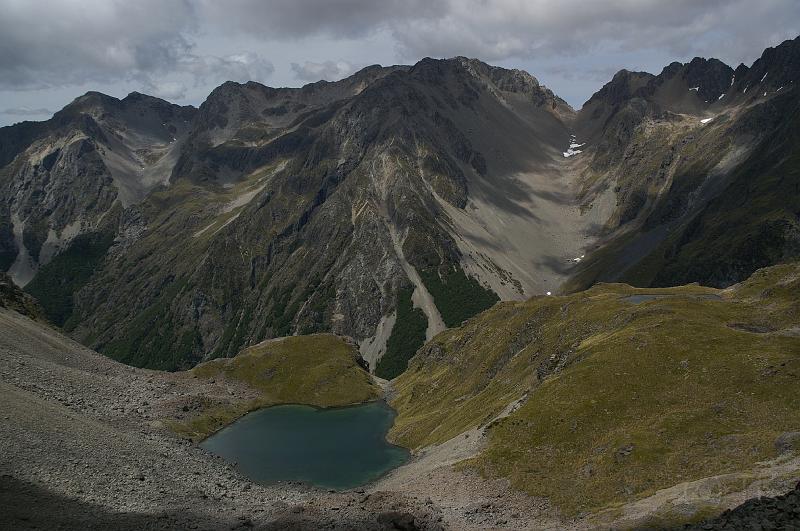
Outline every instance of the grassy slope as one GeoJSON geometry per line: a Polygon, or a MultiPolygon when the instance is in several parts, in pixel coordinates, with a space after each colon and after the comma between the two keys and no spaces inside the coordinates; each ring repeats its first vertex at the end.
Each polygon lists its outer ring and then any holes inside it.
{"type": "MultiPolygon", "coordinates": [[[[198,362],[201,349],[199,334],[195,328],[182,325],[173,318],[175,314],[172,307],[185,290],[191,287],[190,280],[208,250],[212,235],[239,210],[216,215],[217,209],[253,184],[258,175],[224,192],[210,191],[183,181],[176,183],[167,190],[154,191],[143,206],[152,220],[148,223],[152,227],[136,244],[136,248],[125,256],[124,260],[113,265],[117,269],[107,272],[110,278],[101,278],[101,285],[126,275],[139,280],[135,283],[126,284],[123,289],[132,290],[147,289],[147,284],[140,279],[157,279],[160,286],[148,305],[124,323],[124,327],[108,335],[114,339],[104,342],[96,342],[96,331],[115,324],[120,317],[116,312],[103,315],[91,334],[77,337],[85,344],[91,345],[104,354],[124,363],[140,367],[172,371],[188,368],[198,362]],[[207,229],[196,237],[198,227],[207,229]]],[[[231,351],[220,353],[232,355],[239,350],[231,347],[231,351]]],[[[71,330],[71,323],[67,322],[64,329],[71,330]]]]}
{"type": "Polygon", "coordinates": [[[299,403],[322,407],[344,406],[378,399],[381,393],[368,374],[356,362],[357,350],[341,338],[330,334],[318,334],[307,336],[296,336],[264,342],[246,349],[233,358],[212,360],[196,367],[189,372],[195,377],[221,379],[234,383],[243,384],[253,390],[257,398],[223,407],[215,407],[204,410],[185,421],[175,423],[170,427],[178,434],[198,440],[202,439],[241,416],[255,409],[272,405],[288,403],[299,403]]]}
{"type": "Polygon", "coordinates": [[[392,402],[399,414],[390,437],[411,448],[442,442],[472,427],[484,425],[513,400],[529,393],[523,407],[489,427],[488,448],[470,464],[486,475],[506,477],[520,490],[549,498],[568,514],[629,500],[684,481],[737,470],[775,456],[773,441],[782,432],[800,430],[800,337],[791,334],[800,324],[800,265],[792,264],[759,271],[747,282],[723,293],[694,285],[646,290],[611,283],[565,297],[538,297],[523,303],[501,303],[458,329],[449,330],[424,347],[395,384],[399,396],[392,402]],[[675,296],[633,305],[622,299],[628,293],[661,293],[675,296]],[[706,298],[718,292],[722,300],[706,298]]]}

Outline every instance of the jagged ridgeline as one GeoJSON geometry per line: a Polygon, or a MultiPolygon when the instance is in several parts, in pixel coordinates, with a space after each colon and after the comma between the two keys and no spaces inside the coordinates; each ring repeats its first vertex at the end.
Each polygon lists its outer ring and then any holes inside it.
{"type": "Polygon", "coordinates": [[[523,300],[535,294],[581,289],[600,281],[619,280],[642,286],[662,286],[696,281],[719,288],[741,280],[758,268],[800,256],[800,198],[798,168],[798,72],[800,40],[769,49],[752,66],[733,69],[714,59],[671,64],[658,75],[621,71],[577,112],[526,72],[493,67],[472,59],[424,60],[413,66],[369,67],[339,82],[317,82],[298,89],[274,89],[255,83],[224,83],[197,110],[136,93],[121,100],[90,91],[45,122],[27,122],[0,129],[0,268],[39,300],[48,318],[79,341],[127,364],[173,370],[215,357],[228,357],[266,338],[329,331],[356,338],[366,361],[383,377],[399,375],[422,343],[446,327],[454,327],[501,300],[523,300]]]}

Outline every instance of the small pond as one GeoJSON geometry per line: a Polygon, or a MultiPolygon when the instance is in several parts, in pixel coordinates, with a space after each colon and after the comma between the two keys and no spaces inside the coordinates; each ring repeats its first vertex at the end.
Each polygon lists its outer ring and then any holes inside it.
{"type": "Polygon", "coordinates": [[[342,490],[366,484],[405,462],[410,454],[405,449],[388,443],[385,437],[393,422],[394,412],[382,401],[352,407],[321,409],[300,405],[285,405],[266,408],[248,414],[200,443],[203,448],[236,464],[240,472],[259,483],[268,484],[283,481],[299,481],[330,489],[342,490]]]}

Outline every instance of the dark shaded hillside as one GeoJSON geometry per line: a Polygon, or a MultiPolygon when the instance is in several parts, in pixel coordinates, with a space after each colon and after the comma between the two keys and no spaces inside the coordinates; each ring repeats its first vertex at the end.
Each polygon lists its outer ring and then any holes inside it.
{"type": "Polygon", "coordinates": [[[734,72],[716,62],[695,60],[686,65],[672,64],[658,76],[621,74],[590,100],[578,119],[579,126],[602,138],[592,151],[589,170],[585,173],[585,202],[590,204],[601,191],[612,190],[616,198],[616,211],[607,222],[605,243],[588,257],[567,287],[576,290],[600,281],[624,281],[640,286],[665,286],[694,282],[721,288],[738,282],[759,268],[800,257],[800,97],[796,83],[800,81],[800,38],[767,50],[750,68],[741,66],[734,72]],[[711,91],[705,101],[692,85],[711,91]],[[698,109],[694,116],[685,114],[689,101],[698,109]],[[672,83],[672,92],[664,91],[672,83]]]}

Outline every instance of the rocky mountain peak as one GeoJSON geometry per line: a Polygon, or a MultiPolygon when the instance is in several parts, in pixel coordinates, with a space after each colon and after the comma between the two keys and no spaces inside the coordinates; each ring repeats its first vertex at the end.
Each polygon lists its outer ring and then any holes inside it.
{"type": "Polygon", "coordinates": [[[180,106],[159,98],[136,92],[132,92],[122,99],[94,91],[90,91],[74,100],[55,115],[56,121],[63,123],[79,115],[86,115],[101,121],[129,122],[145,115],[151,114],[165,122],[171,118],[190,119],[196,109],[190,106],[180,106]]]}
{"type": "MultiPolygon", "coordinates": [[[[456,57],[448,59],[425,58],[412,66],[369,66],[342,80],[311,83],[299,88],[273,88],[254,82],[221,84],[196,111],[135,92],[121,100],[98,93],[84,94],[48,123],[0,132],[0,162],[19,157],[20,165],[7,165],[9,209],[0,237],[7,267],[30,255],[43,267],[83,233],[103,246],[91,281],[116,294],[105,301],[91,300],[92,291],[75,288],[67,294],[75,303],[76,337],[95,337],[98,345],[121,336],[132,340],[107,349],[122,359],[135,355],[138,364],[158,363],[162,346],[188,337],[173,361],[178,366],[211,355],[230,355],[240,346],[272,336],[328,329],[364,340],[384,329],[401,296],[427,282],[432,298],[448,291],[486,302],[495,294],[512,299],[552,285],[570,271],[560,263],[581,255],[587,240],[576,231],[557,236],[539,234],[534,217],[564,212],[562,191],[576,163],[590,165],[593,180],[618,196],[617,226],[634,220],[672,177],[678,150],[694,141],[694,130],[707,124],[711,99],[729,87],[735,71],[720,61],[700,58],[667,66],[659,75],[622,69],[592,97],[578,114],[527,71],[491,66],[475,58],[456,57]],[[113,220],[141,208],[134,234],[148,233],[105,256],[106,235],[117,235],[113,220]],[[125,302],[159,311],[161,328],[139,327],[125,302]],[[96,315],[103,312],[116,315],[114,322],[95,334],[96,315]],[[511,230],[503,247],[496,246],[498,219],[511,230]],[[687,129],[674,151],[669,146],[676,127],[687,129]],[[139,269],[122,278],[132,252],[139,269]],[[629,177],[638,184],[658,180],[652,191],[624,181],[629,177]],[[564,237],[575,250],[562,258],[564,237]],[[659,157],[655,171],[641,161],[659,157]],[[82,134],[68,135],[79,121],[82,134]],[[564,153],[575,142],[577,153],[564,153]],[[363,271],[381,271],[378,278],[363,271]]],[[[441,300],[427,305],[423,321],[460,323],[467,314],[441,300]]],[[[793,61],[794,46],[783,44],[763,57],[764,72],[793,61]]],[[[751,69],[741,66],[735,73],[752,77],[751,69]]]]}
{"type": "Polygon", "coordinates": [[[730,87],[734,72],[732,68],[719,60],[696,57],[688,63],[673,62],[662,69],[658,75],[642,72],[633,72],[623,69],[616,73],[610,82],[605,85],[586,102],[584,115],[589,113],[597,119],[604,114],[597,110],[601,107],[619,107],[638,99],[636,114],[657,114],[665,111],[683,113],[696,114],[719,99],[730,87]]]}
{"type": "Polygon", "coordinates": [[[643,87],[655,77],[652,74],[645,72],[630,71],[626,69],[622,69],[615,74],[611,80],[607,83],[588,100],[583,107],[604,103],[608,105],[615,106],[635,96],[638,90],[643,87]]]}
{"type": "Polygon", "coordinates": [[[704,102],[713,103],[729,89],[734,71],[731,67],[719,60],[714,58],[710,59],[695,57],[691,62],[685,65],[683,77],[691,89],[696,89],[697,94],[704,102]]]}
{"type": "Polygon", "coordinates": [[[95,91],[90,91],[76,98],[56,114],[65,115],[90,114],[97,116],[121,107],[121,101],[117,98],[95,91]]]}
{"type": "Polygon", "coordinates": [[[749,91],[751,98],[763,94],[785,89],[791,85],[800,82],[800,36],[792,40],[788,40],[775,47],[767,48],[749,69],[740,67],[736,69],[735,89],[737,93],[745,94],[749,91]]]}
{"type": "Polygon", "coordinates": [[[503,68],[489,65],[477,59],[458,56],[450,59],[438,59],[426,58],[418,62],[409,72],[413,77],[426,83],[441,84],[447,79],[451,79],[464,86],[469,86],[470,83],[477,83],[476,88],[503,98],[502,93],[522,96],[525,100],[540,106],[545,106],[556,112],[571,116],[574,111],[567,103],[538,81],[534,76],[524,70],[503,68]]]}

